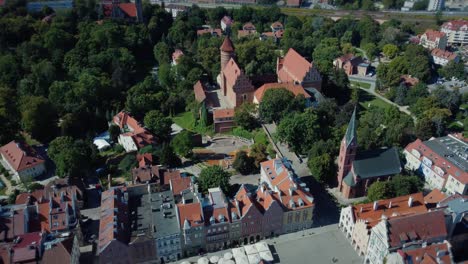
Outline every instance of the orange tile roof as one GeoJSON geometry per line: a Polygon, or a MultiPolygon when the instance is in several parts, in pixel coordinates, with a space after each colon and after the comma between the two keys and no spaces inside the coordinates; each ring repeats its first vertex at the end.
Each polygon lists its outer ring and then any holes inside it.
{"type": "Polygon", "coordinates": [[[272,204],[272,203],[276,201],[277,202],[273,195],[271,191],[267,189],[267,187],[263,185],[262,185],[257,189],[256,196],[257,197],[256,202],[262,210],[264,212],[268,210],[272,204]]]}
{"type": "Polygon", "coordinates": [[[12,167],[17,172],[34,167],[45,162],[44,158],[38,155],[36,151],[32,147],[25,143],[16,141],[12,141],[5,145],[0,148],[0,153],[4,156],[6,160],[12,167]]]}
{"type": "Polygon", "coordinates": [[[135,3],[120,3],[119,6],[122,11],[130,17],[136,17],[137,15],[137,9],[135,3]]]}
{"type": "Polygon", "coordinates": [[[307,192],[292,179],[288,177],[277,186],[279,190],[278,194],[281,202],[286,209],[291,210],[300,210],[306,208],[313,207],[314,205],[313,198],[311,194],[307,192]]]}
{"type": "Polygon", "coordinates": [[[276,186],[277,185],[289,177],[288,169],[284,165],[280,159],[271,159],[273,160],[268,160],[261,163],[260,164],[262,168],[266,173],[270,180],[271,180],[272,186],[276,186]]]}
{"type": "Polygon", "coordinates": [[[423,35],[426,35],[427,39],[432,41],[436,41],[436,40],[441,38],[445,36],[446,34],[442,32],[430,29],[427,29],[423,35]]]}
{"type": "Polygon", "coordinates": [[[436,204],[445,199],[447,196],[438,189],[437,188],[433,190],[425,196],[424,197],[424,202],[427,204],[436,204]]]}
{"type": "Polygon", "coordinates": [[[283,28],[283,24],[281,22],[277,21],[271,24],[272,29],[273,28],[283,29],[281,28],[283,28]]]}
{"type": "Polygon", "coordinates": [[[278,68],[278,78],[283,82],[296,82],[294,81],[303,82],[307,74],[311,69],[314,66],[298,53],[294,49],[290,48],[285,56],[281,61],[281,63],[278,68]]]}
{"type": "Polygon", "coordinates": [[[250,194],[244,185],[241,185],[241,186],[237,193],[236,194],[234,199],[238,202],[238,208],[241,214],[240,217],[242,217],[245,215],[246,215],[250,208],[252,208],[253,203],[251,199],[250,194]]]}
{"type": "Polygon", "coordinates": [[[415,77],[413,77],[410,75],[401,75],[401,82],[403,82],[407,85],[412,86],[414,86],[419,83],[419,79],[415,77]]]}
{"type": "Polygon", "coordinates": [[[296,85],[293,83],[266,83],[259,88],[255,91],[254,96],[257,100],[260,103],[266,91],[272,89],[276,89],[283,88],[291,92],[296,96],[300,95],[300,94],[304,95],[305,98],[309,98],[311,97],[305,90],[302,86],[303,85],[296,85]]]}
{"type": "Polygon", "coordinates": [[[222,34],[222,30],[218,28],[216,29],[212,29],[208,28],[210,29],[203,29],[197,30],[197,36],[201,36],[205,34],[216,34],[217,36],[221,36],[222,34]]]}
{"type": "Polygon", "coordinates": [[[213,111],[213,117],[214,119],[223,118],[234,117],[235,112],[234,109],[217,109],[213,111]]]}
{"type": "Polygon", "coordinates": [[[451,21],[445,22],[442,26],[442,28],[458,31],[463,28],[464,30],[462,31],[468,31],[468,21],[466,20],[453,20],[455,21],[451,21]]]}
{"type": "Polygon", "coordinates": [[[137,154],[136,158],[138,162],[139,166],[140,167],[144,167],[149,166],[153,164],[153,157],[151,153],[145,153],[143,154],[137,154]]]}
{"type": "Polygon", "coordinates": [[[170,180],[173,179],[178,179],[182,177],[180,171],[178,170],[164,170],[162,174],[162,179],[161,184],[166,185],[170,185],[170,180]]]}
{"type": "Polygon", "coordinates": [[[442,240],[447,237],[447,230],[445,220],[445,216],[443,211],[434,211],[430,212],[422,213],[404,217],[400,217],[388,220],[388,232],[389,243],[391,247],[400,247],[411,240],[433,241],[438,239],[442,240]]]}
{"type": "Polygon", "coordinates": [[[179,220],[180,226],[183,230],[185,221],[187,220],[190,225],[190,227],[195,227],[203,225],[203,222],[201,206],[199,202],[195,203],[185,204],[177,204],[177,209],[179,216],[179,220]]]}
{"type": "Polygon", "coordinates": [[[256,28],[253,23],[249,22],[245,23],[243,26],[243,30],[250,31],[255,31],[256,29],[256,28]]]}
{"type": "Polygon", "coordinates": [[[238,30],[238,38],[245,37],[247,36],[256,34],[256,30],[238,30]]]}
{"type": "Polygon", "coordinates": [[[115,187],[111,189],[103,192],[101,196],[100,218],[99,229],[98,253],[102,252],[109,243],[116,239],[126,244],[128,240],[129,233],[124,229],[128,228],[127,203],[123,202],[124,196],[124,190],[120,187],[115,187]]]}
{"type": "Polygon", "coordinates": [[[458,56],[455,53],[448,51],[437,48],[436,48],[431,51],[432,56],[441,58],[449,60],[453,60],[458,56]]]}
{"type": "Polygon", "coordinates": [[[201,81],[197,81],[193,88],[194,90],[195,97],[196,101],[201,102],[205,100],[206,99],[206,95],[204,87],[201,81]]]}
{"type": "Polygon", "coordinates": [[[122,129],[129,129],[134,130],[124,133],[123,135],[131,137],[137,146],[141,148],[151,144],[155,143],[155,139],[153,135],[147,130],[142,126],[140,124],[137,120],[124,111],[122,111],[113,117],[113,123],[117,125],[122,129]]]}
{"type": "Polygon", "coordinates": [[[132,177],[134,182],[142,182],[159,181],[160,177],[160,174],[159,167],[155,165],[153,166],[149,165],[149,166],[134,168],[131,171],[132,177]]]}
{"type": "Polygon", "coordinates": [[[389,218],[393,217],[411,215],[419,213],[427,212],[428,210],[424,202],[424,198],[422,193],[417,193],[398,197],[384,200],[377,201],[377,210],[374,210],[374,203],[361,204],[352,206],[352,210],[354,215],[355,221],[362,220],[366,222],[368,228],[370,229],[381,221],[382,215],[384,215],[389,218]],[[413,202],[410,208],[408,201],[411,196],[413,198],[413,202]]]}
{"type": "Polygon", "coordinates": [[[234,52],[234,46],[229,36],[226,36],[220,48],[221,51],[228,52],[234,52]]]}
{"type": "Polygon", "coordinates": [[[170,179],[170,184],[174,195],[179,195],[185,190],[190,189],[191,185],[191,181],[190,177],[182,177],[178,178],[170,179]]]}
{"type": "Polygon", "coordinates": [[[407,250],[398,250],[398,252],[402,257],[405,263],[421,264],[430,263],[436,263],[434,264],[440,263],[435,260],[439,257],[438,253],[440,256],[441,263],[452,263],[452,262],[447,243],[440,243],[438,244],[434,244],[424,247],[407,250]]]}

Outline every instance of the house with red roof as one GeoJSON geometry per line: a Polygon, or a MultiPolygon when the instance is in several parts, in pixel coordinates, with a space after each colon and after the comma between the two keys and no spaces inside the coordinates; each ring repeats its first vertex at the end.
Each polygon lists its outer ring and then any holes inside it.
{"type": "Polygon", "coordinates": [[[290,48],[284,57],[277,59],[277,66],[276,70],[278,78],[278,83],[293,83],[299,85],[301,85],[305,88],[314,88],[319,91],[321,91],[322,78],[316,67],[314,67],[312,63],[309,62],[292,48],[290,48]]]}
{"type": "Polygon", "coordinates": [[[113,117],[113,123],[119,127],[121,131],[118,140],[119,144],[121,144],[127,152],[136,151],[146,146],[155,144],[156,142],[154,135],[145,128],[134,118],[128,113],[124,111],[122,111],[113,117]]]}
{"type": "Polygon", "coordinates": [[[272,32],[276,32],[280,30],[284,30],[284,27],[282,23],[278,21],[277,21],[273,23],[272,23],[270,27],[272,31],[272,32]]]}
{"type": "Polygon", "coordinates": [[[8,170],[12,171],[17,179],[25,180],[29,179],[34,178],[42,174],[46,171],[46,167],[45,163],[46,159],[37,153],[34,148],[23,142],[16,141],[12,141],[5,145],[0,148],[0,154],[8,170]]]}
{"type": "Polygon", "coordinates": [[[446,241],[434,244],[425,247],[417,248],[410,248],[398,250],[394,253],[388,255],[388,259],[389,263],[414,264],[427,264],[450,263],[454,263],[451,250],[451,245],[446,241]]]}
{"type": "Polygon", "coordinates": [[[262,226],[258,223],[262,223],[262,214],[258,208],[255,204],[255,201],[250,193],[243,184],[240,188],[236,194],[233,199],[234,208],[231,209],[231,217],[235,220],[239,219],[241,223],[241,227],[240,228],[241,234],[239,238],[239,244],[243,243],[244,244],[258,240],[262,237],[262,226]]]}
{"type": "Polygon", "coordinates": [[[217,37],[221,37],[222,35],[222,30],[219,28],[211,29],[213,28],[205,28],[197,30],[197,36],[202,36],[208,34],[211,36],[217,37]]]}
{"type": "Polygon", "coordinates": [[[428,29],[421,35],[419,44],[423,46],[425,48],[431,50],[437,48],[444,50],[446,50],[445,49],[447,45],[447,37],[445,33],[443,32],[438,31],[430,29],[428,29]]]}
{"type": "Polygon", "coordinates": [[[75,264],[79,264],[80,253],[79,244],[77,236],[73,235],[72,236],[60,241],[56,243],[47,243],[43,255],[41,263],[48,264],[57,264],[66,263],[75,264]]]}
{"type": "Polygon", "coordinates": [[[447,234],[447,229],[446,227],[444,213],[440,211],[434,211],[407,216],[388,219],[384,218],[372,229],[368,245],[367,254],[365,258],[365,263],[377,264],[378,263],[383,263],[385,257],[389,254],[408,247],[421,247],[445,241],[447,234]]]}
{"type": "Polygon", "coordinates": [[[103,0],[101,3],[101,8],[103,16],[107,18],[118,19],[123,19],[128,21],[143,22],[142,11],[141,0],[136,0],[135,3],[130,3],[120,2],[119,0],[115,1],[103,0]]]}
{"type": "Polygon", "coordinates": [[[262,222],[262,238],[273,237],[282,233],[283,227],[283,210],[278,194],[274,193],[272,190],[268,189],[266,185],[262,184],[258,187],[255,197],[256,203],[258,207],[263,215],[262,222]]]}
{"type": "Polygon", "coordinates": [[[452,45],[452,44],[456,44],[463,45],[468,44],[468,21],[466,20],[452,20],[454,21],[449,21],[444,23],[441,27],[441,31],[447,35],[447,42],[452,45]]]}
{"type": "Polygon", "coordinates": [[[366,76],[368,68],[369,68],[369,64],[364,61],[360,56],[354,56],[354,54],[348,53],[338,58],[333,61],[333,65],[338,69],[343,69],[348,76],[353,75],[366,76]]]}
{"type": "Polygon", "coordinates": [[[377,201],[370,203],[354,205],[350,205],[342,209],[340,214],[339,225],[340,230],[343,231],[346,237],[360,256],[366,255],[371,229],[375,226],[384,218],[389,219],[396,217],[407,216],[415,214],[427,212],[428,211],[423,193],[416,193],[414,194],[408,195],[377,201]]]}
{"type": "Polygon", "coordinates": [[[192,201],[188,202],[184,199],[182,203],[177,204],[177,211],[180,228],[182,232],[182,248],[184,255],[190,256],[191,255],[195,255],[199,253],[205,249],[205,232],[204,225],[203,212],[201,204],[196,195],[192,201]]]}
{"type": "Polygon", "coordinates": [[[172,56],[172,60],[171,64],[174,66],[176,66],[178,61],[184,54],[182,50],[178,49],[177,49],[173,52],[172,56]]]}
{"type": "Polygon", "coordinates": [[[234,120],[235,110],[233,109],[217,109],[213,110],[213,119],[214,129],[216,133],[220,133],[229,131],[233,129],[236,125],[234,120]]]}
{"type": "Polygon", "coordinates": [[[448,64],[451,61],[458,63],[460,60],[459,56],[455,53],[448,51],[436,48],[431,51],[431,55],[434,63],[438,65],[444,66],[448,64]]]}
{"type": "Polygon", "coordinates": [[[0,206],[0,242],[7,242],[11,241],[20,235],[22,235],[29,232],[29,211],[26,205],[10,205],[6,206],[0,206]]]}
{"type": "Polygon", "coordinates": [[[256,27],[250,22],[248,22],[244,24],[241,30],[238,30],[238,38],[246,37],[247,36],[256,35],[257,31],[256,32],[256,27]]]}
{"type": "Polygon", "coordinates": [[[437,188],[449,195],[457,193],[464,195],[468,195],[468,162],[466,159],[465,149],[468,149],[468,143],[452,135],[436,138],[432,138],[426,141],[422,141],[418,139],[406,146],[403,152],[407,161],[405,167],[409,170],[415,171],[424,176],[426,183],[433,189],[437,188]]]}
{"type": "Polygon", "coordinates": [[[143,167],[133,168],[131,171],[133,182],[133,184],[142,184],[155,183],[159,183],[160,181],[160,167],[156,165],[148,165],[143,167]]]}
{"type": "Polygon", "coordinates": [[[42,250],[45,239],[45,235],[40,232],[31,232],[33,233],[28,233],[18,236],[13,243],[11,247],[11,263],[36,263],[42,258],[43,250],[42,250]]]}

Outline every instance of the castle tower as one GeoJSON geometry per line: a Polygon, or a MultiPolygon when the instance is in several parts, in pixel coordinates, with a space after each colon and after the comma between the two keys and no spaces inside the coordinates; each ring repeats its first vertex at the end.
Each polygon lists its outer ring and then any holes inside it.
{"type": "Polygon", "coordinates": [[[235,52],[234,46],[229,36],[227,36],[224,40],[220,48],[221,68],[221,72],[232,57],[233,59],[235,55],[234,51],[235,52]]]}
{"type": "Polygon", "coordinates": [[[347,128],[346,133],[341,142],[339,157],[338,162],[338,172],[337,177],[339,190],[341,190],[343,178],[351,171],[353,162],[355,158],[357,149],[356,123],[356,109],[354,109],[351,119],[347,128]]]}

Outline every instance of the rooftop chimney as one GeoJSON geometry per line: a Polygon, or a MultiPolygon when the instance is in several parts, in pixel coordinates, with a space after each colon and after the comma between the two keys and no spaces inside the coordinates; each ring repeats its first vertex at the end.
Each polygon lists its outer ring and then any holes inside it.
{"type": "Polygon", "coordinates": [[[408,200],[408,206],[411,207],[412,207],[413,202],[413,198],[411,195],[408,200]]]}
{"type": "Polygon", "coordinates": [[[373,210],[376,211],[378,208],[378,201],[375,201],[373,206],[373,210]]]}
{"type": "Polygon", "coordinates": [[[392,201],[390,201],[388,208],[392,208],[392,201]]]}

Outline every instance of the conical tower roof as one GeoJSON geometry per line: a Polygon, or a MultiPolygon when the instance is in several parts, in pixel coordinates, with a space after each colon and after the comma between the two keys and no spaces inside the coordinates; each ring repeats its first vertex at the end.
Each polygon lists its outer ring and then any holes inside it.
{"type": "Polygon", "coordinates": [[[351,142],[356,139],[356,109],[355,107],[351,118],[347,128],[345,136],[346,146],[348,147],[351,142]]]}
{"type": "Polygon", "coordinates": [[[234,52],[234,46],[229,36],[227,36],[224,40],[220,48],[221,51],[228,52],[234,52]]]}

